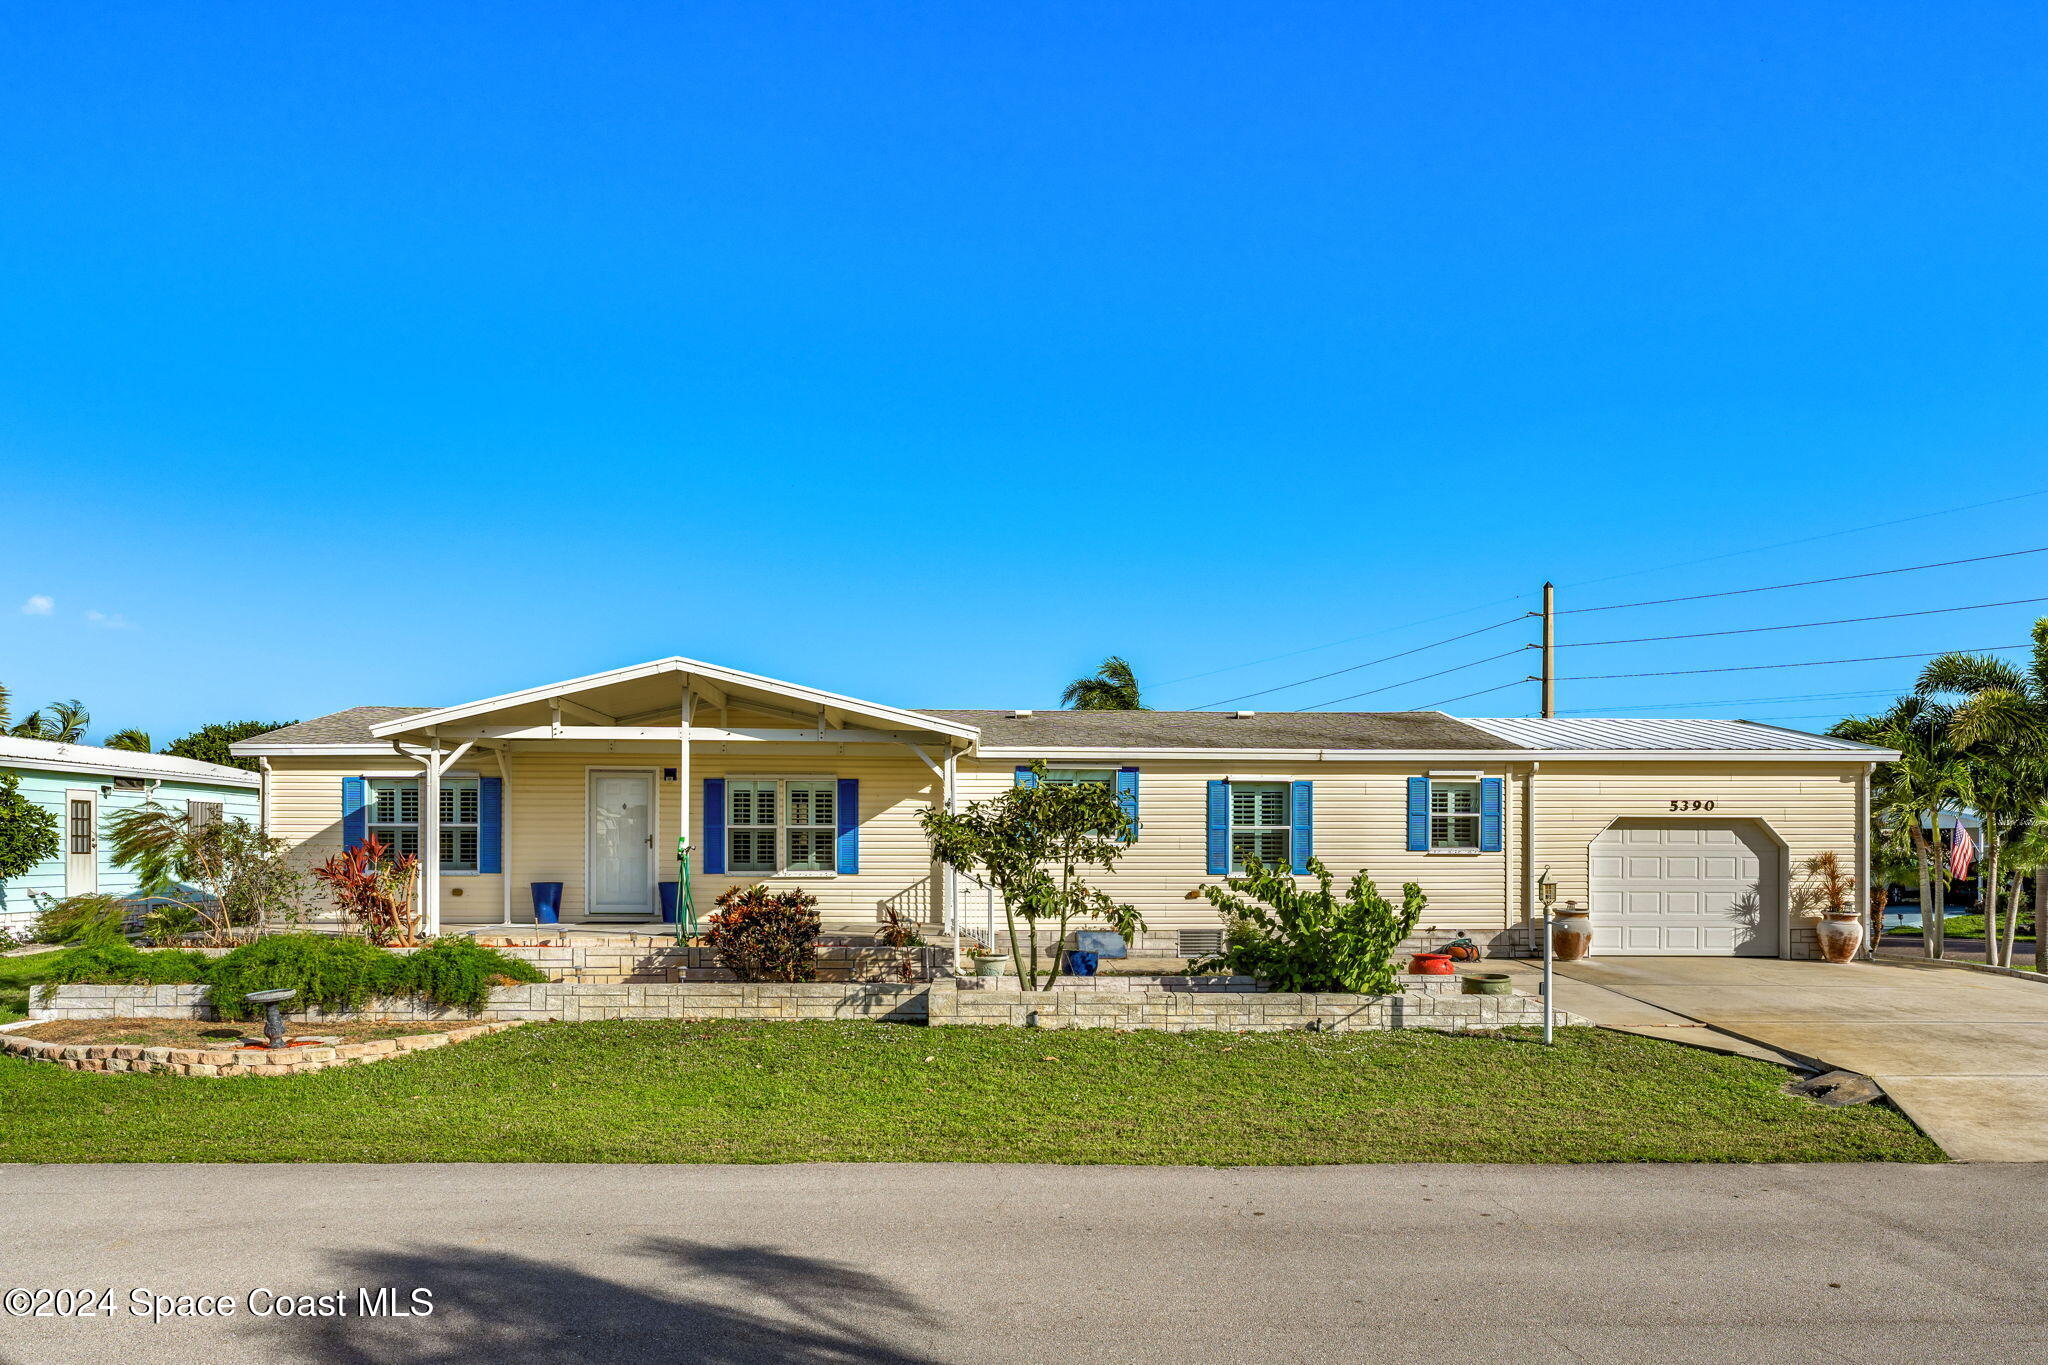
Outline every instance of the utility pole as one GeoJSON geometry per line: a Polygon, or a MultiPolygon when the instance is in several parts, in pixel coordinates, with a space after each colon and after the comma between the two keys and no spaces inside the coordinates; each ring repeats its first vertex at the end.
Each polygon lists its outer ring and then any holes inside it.
{"type": "Polygon", "coordinates": [[[1555,590],[1552,582],[1545,582],[1542,592],[1541,695],[1541,717],[1552,719],[1555,715],[1555,590]]]}

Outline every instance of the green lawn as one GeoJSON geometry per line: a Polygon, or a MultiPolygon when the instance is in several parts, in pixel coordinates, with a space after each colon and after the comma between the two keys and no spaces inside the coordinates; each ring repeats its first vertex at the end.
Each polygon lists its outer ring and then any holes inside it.
{"type": "Polygon", "coordinates": [[[0,957],[0,1023],[21,1019],[27,1016],[27,994],[29,985],[41,982],[54,953],[41,953],[15,957],[0,957]]]}
{"type": "MultiPolygon", "coordinates": [[[[1945,919],[1945,933],[1946,937],[1981,939],[1985,931],[1985,918],[1982,914],[1949,915],[1945,919]]],[[[2031,943],[2034,936],[2032,914],[2022,914],[2019,933],[2022,941],[2031,943]]],[[[1916,924],[1886,928],[1885,932],[1889,935],[1921,936],[1921,927],[1916,924]]],[[[2001,929],[2003,929],[2003,916],[2001,912],[2001,929]]]]}
{"type": "Polygon", "coordinates": [[[574,1162],[999,1161],[1224,1165],[1407,1161],[1497,1162],[1942,1160],[1942,1154],[1897,1113],[1877,1106],[1832,1110],[1779,1094],[1787,1073],[1767,1064],[1596,1029],[1561,1029],[1555,1050],[1527,1032],[1493,1037],[1404,1032],[1347,1035],[1055,1032],[856,1023],[659,1023],[540,1024],[391,1062],[267,1081],[73,1073],[41,1062],[0,1058],[0,1161],[503,1161],[574,1162]]]}

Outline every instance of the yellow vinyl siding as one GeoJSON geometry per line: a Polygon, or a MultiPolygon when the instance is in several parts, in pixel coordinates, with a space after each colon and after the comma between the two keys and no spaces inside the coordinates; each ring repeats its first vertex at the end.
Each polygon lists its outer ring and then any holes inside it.
{"type": "MultiPolygon", "coordinates": [[[[1616,819],[1637,817],[1669,821],[1756,820],[1784,847],[1780,898],[1800,881],[1800,866],[1817,853],[1833,850],[1850,870],[1858,866],[1857,790],[1864,769],[1862,764],[1673,761],[1652,763],[1544,762],[1536,778],[1536,836],[1532,849],[1536,871],[1548,866],[1557,881],[1559,899],[1590,902],[1591,844],[1616,819]],[[1671,801],[1713,800],[1714,811],[1672,811],[1671,801]]],[[[1810,925],[1793,918],[1789,942],[1792,957],[1812,956],[1814,942],[1810,925]]]]}
{"type": "MultiPolygon", "coordinates": [[[[1186,892],[1215,878],[1207,874],[1206,784],[1211,780],[1313,782],[1313,850],[1341,885],[1363,868],[1393,900],[1404,882],[1416,881],[1430,898],[1423,926],[1497,932],[1508,926],[1509,886],[1505,853],[1413,854],[1406,849],[1406,781],[1427,767],[1314,761],[1164,759],[1150,762],[1140,759],[1133,764],[1139,769],[1141,837],[1101,884],[1112,896],[1139,909],[1152,932],[1218,927],[1218,913],[1204,900],[1187,900],[1186,892]]],[[[961,766],[957,791],[961,801],[985,799],[1014,785],[1016,763],[977,762],[961,766]]],[[[981,925],[980,903],[962,897],[967,927],[981,925]]],[[[1057,760],[1048,767],[1118,767],[1116,763],[1057,760]]],[[[1503,776],[1500,769],[1486,769],[1484,776],[1503,776]]]]}

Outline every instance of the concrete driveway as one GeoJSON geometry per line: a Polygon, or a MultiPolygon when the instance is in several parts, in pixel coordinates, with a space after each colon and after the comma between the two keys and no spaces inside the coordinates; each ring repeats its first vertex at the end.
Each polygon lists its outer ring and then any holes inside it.
{"type": "MultiPolygon", "coordinates": [[[[1613,957],[1557,966],[1560,976],[1803,1058],[1870,1075],[1951,1157],[1978,1161],[2048,1161],[2048,985],[1989,973],[1922,963],[1832,964],[1766,959],[1613,957]]],[[[1606,1024],[1595,997],[1560,987],[1559,1005],[1606,1024]]]]}

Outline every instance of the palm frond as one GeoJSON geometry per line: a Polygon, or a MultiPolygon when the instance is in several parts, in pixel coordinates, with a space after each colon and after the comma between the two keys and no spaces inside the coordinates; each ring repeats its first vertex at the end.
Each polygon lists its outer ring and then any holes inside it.
{"type": "Polygon", "coordinates": [[[2006,661],[1991,656],[1962,653],[1947,653],[1930,660],[1923,668],[1916,686],[1918,693],[1924,696],[1942,694],[1972,694],[1994,690],[2026,691],[2027,677],[2006,661]]]}
{"type": "Polygon", "coordinates": [[[102,747],[110,749],[133,752],[148,753],[152,751],[151,737],[146,732],[132,728],[125,728],[110,735],[102,742],[102,747]]]}

